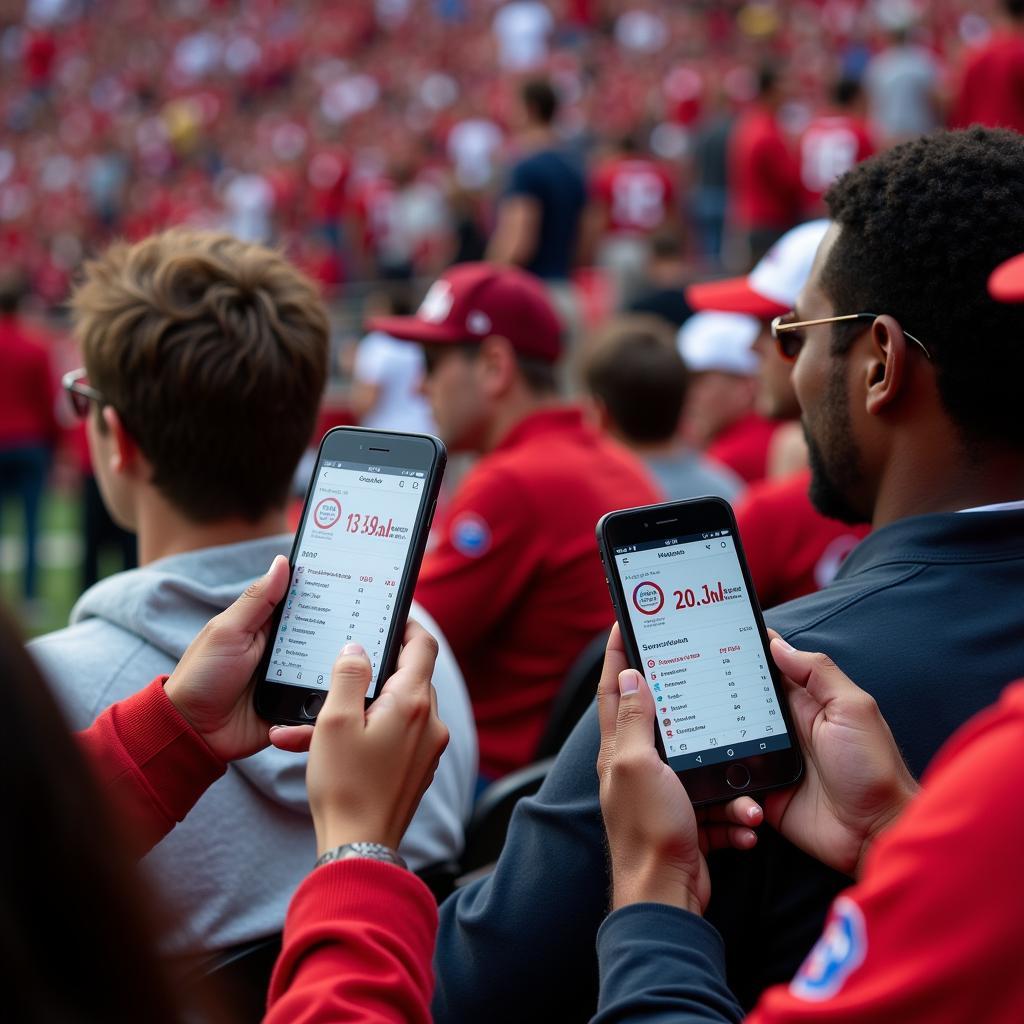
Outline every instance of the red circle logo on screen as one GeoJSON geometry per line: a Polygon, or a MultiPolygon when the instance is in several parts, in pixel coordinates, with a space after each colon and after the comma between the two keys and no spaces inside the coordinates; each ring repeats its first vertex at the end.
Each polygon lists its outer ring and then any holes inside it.
{"type": "Polygon", "coordinates": [[[664,605],[664,593],[658,585],[648,580],[637,585],[632,594],[632,602],[639,612],[646,615],[653,615],[658,613],[664,605]]]}
{"type": "Polygon", "coordinates": [[[342,512],[341,504],[336,498],[328,497],[320,501],[314,508],[313,517],[315,525],[322,529],[328,529],[332,527],[340,520],[342,512]]]}

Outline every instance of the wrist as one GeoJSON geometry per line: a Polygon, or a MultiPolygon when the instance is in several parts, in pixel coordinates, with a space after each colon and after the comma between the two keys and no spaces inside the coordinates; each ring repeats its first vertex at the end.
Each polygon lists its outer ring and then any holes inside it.
{"type": "Polygon", "coordinates": [[[698,882],[695,872],[686,866],[666,861],[657,862],[652,861],[638,866],[635,862],[620,870],[613,862],[613,892],[612,909],[617,910],[634,903],[657,903],[677,907],[701,916],[703,912],[703,906],[698,894],[698,882]]]}
{"type": "Polygon", "coordinates": [[[397,849],[400,840],[387,834],[384,829],[378,826],[349,822],[316,828],[318,858],[334,849],[355,844],[374,844],[390,849],[397,849]]]}
{"type": "Polygon", "coordinates": [[[852,876],[855,879],[859,879],[862,873],[865,861],[876,840],[893,824],[898,820],[906,807],[917,794],[920,788],[916,780],[909,776],[890,803],[885,812],[877,818],[863,839],[852,876]]]}

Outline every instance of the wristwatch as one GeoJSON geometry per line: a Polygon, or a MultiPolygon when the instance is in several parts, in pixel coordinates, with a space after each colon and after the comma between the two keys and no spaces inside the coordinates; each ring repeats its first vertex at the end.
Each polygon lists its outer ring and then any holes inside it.
{"type": "Polygon", "coordinates": [[[390,863],[407,870],[407,865],[403,858],[396,852],[388,847],[375,842],[356,842],[341,845],[327,851],[317,859],[314,869],[329,863],[354,858],[366,858],[390,863]]]}

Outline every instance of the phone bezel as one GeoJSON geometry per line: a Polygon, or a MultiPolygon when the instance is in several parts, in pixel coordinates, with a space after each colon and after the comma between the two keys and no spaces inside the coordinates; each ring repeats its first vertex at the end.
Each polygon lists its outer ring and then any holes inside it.
{"type": "MultiPolygon", "coordinates": [[[[750,605],[757,627],[773,686],[792,745],[786,749],[676,772],[695,806],[729,800],[737,796],[790,785],[796,782],[802,774],[803,762],[780,675],[768,648],[769,638],[750,574],[734,514],[728,502],[718,497],[705,497],[610,512],[602,517],[597,526],[597,538],[616,615],[623,637],[630,665],[647,676],[627,608],[627,599],[613,552],[618,547],[727,528],[732,534],[750,605]],[[742,765],[750,775],[750,782],[741,788],[729,783],[727,773],[734,765],[742,765]]],[[[655,742],[661,759],[670,763],[659,730],[655,724],[655,742]]]]}
{"type": "MultiPolygon", "coordinates": [[[[300,520],[295,532],[289,559],[290,585],[319,470],[324,459],[425,471],[424,496],[413,528],[408,554],[399,583],[396,605],[385,644],[381,667],[373,694],[365,699],[367,706],[376,698],[382,684],[393,672],[399,651],[447,459],[444,443],[431,435],[348,427],[336,427],[326,433],[320,443],[314,468],[308,484],[300,520]]],[[[287,724],[312,724],[317,716],[303,711],[311,697],[325,697],[326,689],[273,682],[266,677],[273,646],[283,609],[283,602],[274,610],[267,645],[255,675],[254,704],[258,714],[268,721],[287,724]]]]}

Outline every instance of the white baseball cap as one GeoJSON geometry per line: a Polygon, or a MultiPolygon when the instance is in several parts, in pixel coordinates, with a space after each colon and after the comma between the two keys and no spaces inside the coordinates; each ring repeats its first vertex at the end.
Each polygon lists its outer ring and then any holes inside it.
{"type": "Polygon", "coordinates": [[[759,358],[751,346],[761,330],[760,321],[755,317],[729,312],[699,312],[687,319],[679,330],[676,343],[680,354],[691,372],[716,371],[744,376],[757,375],[759,368],[759,358]]]}
{"type": "Polygon", "coordinates": [[[831,222],[825,218],[808,222],[790,230],[780,238],[747,276],[691,285],[686,291],[687,302],[694,310],[725,311],[744,314],[766,320],[792,310],[800,291],[808,279],[816,252],[831,222]]]}

